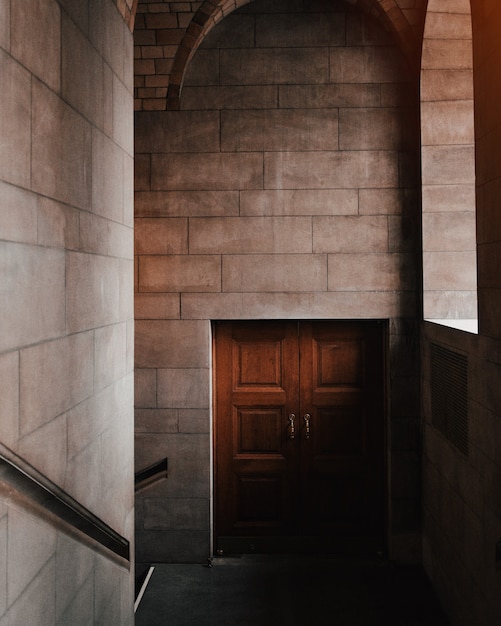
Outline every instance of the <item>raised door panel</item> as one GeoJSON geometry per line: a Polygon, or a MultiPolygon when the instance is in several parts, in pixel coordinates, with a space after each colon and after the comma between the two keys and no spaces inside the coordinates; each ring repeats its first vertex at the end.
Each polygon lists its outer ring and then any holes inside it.
{"type": "Polygon", "coordinates": [[[303,506],[303,534],[321,535],[377,533],[382,531],[384,495],[383,482],[384,453],[382,393],[383,389],[382,350],[382,335],[376,323],[313,322],[303,324],[301,335],[301,413],[309,415],[309,437],[306,436],[306,422],[303,428],[303,444],[301,448],[301,474],[303,506]],[[377,369],[371,369],[377,361],[377,369]]]}
{"type": "Polygon", "coordinates": [[[285,533],[296,516],[297,452],[289,438],[290,423],[288,417],[298,397],[297,328],[294,323],[284,322],[255,323],[251,322],[219,323],[216,328],[216,365],[217,373],[216,396],[216,487],[220,495],[216,494],[217,510],[216,520],[217,532],[220,536],[274,535],[285,533]]]}

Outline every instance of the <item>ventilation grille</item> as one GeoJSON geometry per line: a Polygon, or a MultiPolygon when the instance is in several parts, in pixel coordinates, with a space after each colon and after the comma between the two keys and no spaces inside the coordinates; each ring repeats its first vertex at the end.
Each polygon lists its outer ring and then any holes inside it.
{"type": "Polygon", "coordinates": [[[464,454],[468,456],[468,364],[467,357],[439,345],[431,344],[431,388],[432,424],[453,444],[464,454]]]}

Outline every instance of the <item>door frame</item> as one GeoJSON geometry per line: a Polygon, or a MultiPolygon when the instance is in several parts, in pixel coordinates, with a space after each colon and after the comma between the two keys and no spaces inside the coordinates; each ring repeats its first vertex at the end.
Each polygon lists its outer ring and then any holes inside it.
{"type": "Polygon", "coordinates": [[[220,322],[269,322],[273,321],[302,322],[347,322],[354,323],[373,322],[381,325],[383,398],[383,434],[383,486],[383,552],[383,556],[388,557],[391,553],[390,513],[391,491],[390,459],[391,455],[390,445],[391,423],[391,417],[389,409],[390,387],[390,382],[388,358],[389,352],[389,326],[390,320],[386,318],[357,318],[353,319],[339,318],[296,318],[292,319],[280,318],[236,319],[222,319],[210,319],[210,374],[211,380],[210,391],[211,395],[210,402],[210,518],[210,558],[223,555],[215,555],[215,550],[217,532],[215,516],[216,486],[215,473],[217,453],[216,440],[216,392],[217,374],[215,366],[216,352],[215,325],[220,322]]]}

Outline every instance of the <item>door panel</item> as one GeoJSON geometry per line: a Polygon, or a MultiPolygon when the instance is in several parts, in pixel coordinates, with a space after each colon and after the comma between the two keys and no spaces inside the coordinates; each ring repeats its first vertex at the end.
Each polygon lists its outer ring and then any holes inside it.
{"type": "Polygon", "coordinates": [[[382,325],[372,322],[219,322],[215,328],[215,523],[218,548],[224,547],[232,537],[245,537],[252,544],[258,537],[279,539],[294,537],[326,538],[374,534],[382,535],[384,512],[384,445],[383,430],[384,382],[382,325]]]}
{"type": "Polygon", "coordinates": [[[224,535],[275,535],[284,533],[296,516],[295,487],[297,467],[297,452],[290,444],[287,429],[290,406],[297,406],[298,390],[298,371],[286,366],[292,357],[297,359],[295,349],[291,350],[291,344],[297,344],[295,324],[223,323],[217,325],[215,352],[217,378],[215,434],[216,440],[216,516],[218,533],[224,535]]]}
{"type": "Polygon", "coordinates": [[[383,532],[384,492],[383,367],[382,336],[379,324],[364,322],[306,322],[301,324],[299,336],[300,352],[301,409],[309,413],[310,437],[303,440],[300,448],[301,456],[302,508],[304,512],[302,532],[309,535],[370,534],[383,532]]]}

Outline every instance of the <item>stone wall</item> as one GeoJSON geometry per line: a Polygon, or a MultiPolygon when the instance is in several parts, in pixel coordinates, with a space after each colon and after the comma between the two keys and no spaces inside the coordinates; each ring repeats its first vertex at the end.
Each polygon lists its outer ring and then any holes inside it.
{"type": "Polygon", "coordinates": [[[293,3],[250,3],[215,26],[192,59],[185,81],[179,111],[136,113],[136,429],[136,464],[139,469],[168,456],[170,477],[137,501],[138,560],[202,560],[209,556],[211,477],[211,319],[286,319],[372,318],[391,319],[389,366],[391,416],[387,436],[392,474],[388,505],[392,551],[415,559],[418,549],[418,345],[416,341],[417,291],[417,137],[412,95],[417,87],[390,35],[362,12],[346,4],[316,3],[310,12],[293,3]]]}
{"type": "MultiPolygon", "coordinates": [[[[113,1],[0,0],[0,111],[0,320],[0,441],[4,454],[16,454],[120,534],[133,542],[133,380],[133,289],[132,228],[133,224],[132,35],[113,1]]],[[[54,519],[46,519],[27,497],[2,485],[0,489],[0,616],[2,624],[132,624],[133,571],[98,553],[78,535],[70,539],[54,519]]]]}
{"type": "MultiPolygon", "coordinates": [[[[437,590],[454,626],[491,626],[498,623],[501,610],[499,595],[501,520],[501,504],[499,494],[501,467],[499,455],[501,426],[500,415],[501,410],[499,376],[501,360],[500,298],[499,258],[501,225],[499,209],[500,185],[499,131],[501,120],[497,104],[501,81],[499,59],[499,30],[501,26],[501,8],[495,0],[483,2],[463,0],[449,4],[468,16],[471,8],[473,31],[473,63],[475,126],[476,220],[478,272],[478,308],[479,336],[428,323],[424,325],[422,342],[424,443],[423,470],[423,562],[437,590]],[[430,363],[432,348],[437,345],[458,354],[467,361],[468,380],[467,387],[467,452],[460,450],[433,425],[432,387],[434,383],[430,363]]],[[[459,49],[464,49],[464,42],[455,41],[459,49]]]]}

